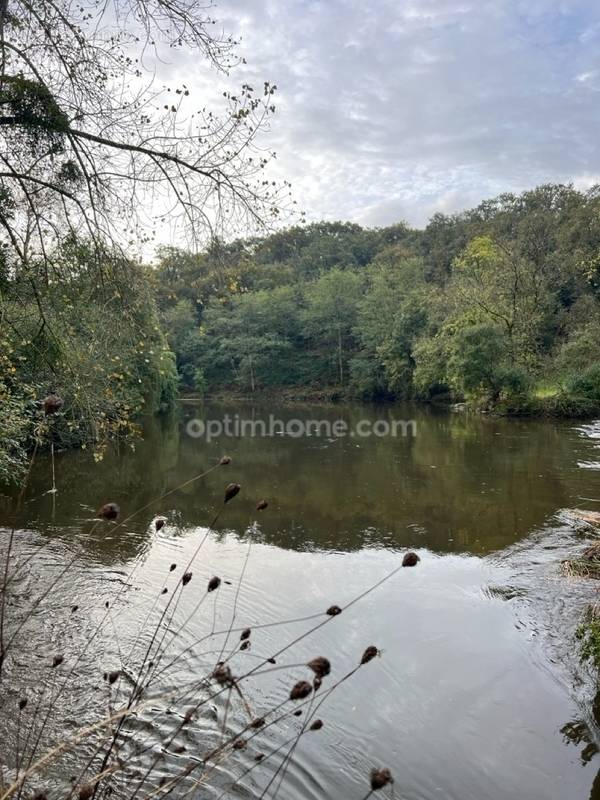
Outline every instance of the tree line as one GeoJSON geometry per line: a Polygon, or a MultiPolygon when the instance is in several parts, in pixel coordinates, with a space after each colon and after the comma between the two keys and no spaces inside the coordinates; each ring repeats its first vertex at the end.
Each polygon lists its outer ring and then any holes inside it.
{"type": "Polygon", "coordinates": [[[340,222],[295,226],[266,237],[213,242],[208,249],[196,254],[172,247],[160,248],[153,280],[164,329],[176,357],[178,371],[183,389],[208,393],[234,391],[244,393],[279,390],[326,396],[370,399],[465,400],[476,407],[518,413],[550,413],[579,416],[598,412],[600,403],[600,188],[582,192],[569,185],[547,185],[519,194],[504,194],[457,215],[436,214],[423,231],[400,224],[375,230],[340,222]]]}

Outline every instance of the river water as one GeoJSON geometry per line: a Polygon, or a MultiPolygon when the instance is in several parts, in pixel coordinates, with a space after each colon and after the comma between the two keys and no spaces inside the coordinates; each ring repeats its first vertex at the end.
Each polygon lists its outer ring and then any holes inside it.
{"type": "MultiPolygon", "coordinates": [[[[311,676],[302,664],[315,655],[328,656],[333,667],[320,692],[333,686],[358,663],[366,646],[377,645],[382,654],[339,685],[317,711],[325,726],[295,739],[319,701],[319,692],[298,718],[288,715],[215,764],[200,784],[197,770],[175,785],[171,796],[359,800],[368,794],[370,769],[388,765],[395,777],[395,796],[411,800],[508,800],[600,800],[597,704],[587,670],[579,661],[573,632],[586,605],[597,597],[594,583],[564,577],[559,562],[594,538],[594,530],[574,510],[600,511],[600,427],[564,422],[506,420],[409,407],[226,405],[184,403],[179,419],[149,424],[143,441],[96,464],[88,452],[56,454],[53,472],[47,453],[36,460],[24,502],[6,490],[0,501],[3,554],[14,525],[11,592],[6,609],[7,637],[17,629],[0,683],[0,758],[6,783],[14,780],[17,751],[22,765],[39,736],[36,757],[120,706],[148,647],[160,645],[148,701],[124,731],[120,754],[126,777],[114,786],[125,796],[159,796],[159,778],[170,781],[230,735],[285,701],[293,682],[311,676]],[[197,682],[227,655],[234,675],[244,675],[277,654],[277,671],[266,665],[242,684],[243,700],[232,689],[203,704],[189,724],[181,725],[183,710],[209,690],[197,682]],[[198,437],[190,420],[221,421],[227,418],[282,423],[264,435],[198,437]],[[122,525],[93,521],[98,508],[108,500],[120,504],[122,520],[147,506],[122,525]],[[382,431],[399,419],[415,421],[403,435],[353,435],[364,421],[382,431]],[[416,568],[404,568],[360,598],[397,567],[409,548],[421,556],[416,568]],[[223,487],[231,481],[242,484],[240,494],[223,507],[223,487]],[[240,628],[252,627],[251,647],[237,652],[240,628]],[[176,584],[195,552],[192,581],[184,588],[176,584]],[[175,597],[156,640],[152,632],[170,597],[175,597]],[[298,435],[307,420],[327,421],[320,430],[298,435]],[[104,671],[124,670],[113,688],[101,679],[104,671]],[[226,453],[232,462],[196,480],[226,453]],[[223,579],[219,589],[206,594],[206,583],[213,574],[223,579]],[[322,615],[333,603],[345,608],[339,617],[322,615]],[[334,436],[330,426],[342,419],[347,435],[334,436]],[[256,767],[255,753],[275,753],[256,767]],[[20,718],[16,708],[23,696],[29,701],[20,718]],[[57,669],[49,666],[57,653],[65,659],[57,669]],[[255,510],[260,498],[270,503],[265,511],[255,510]],[[167,521],[156,531],[156,514],[167,521]],[[291,746],[291,758],[277,772],[291,746]]],[[[91,735],[31,776],[26,789],[44,788],[50,796],[66,797],[86,760],[92,760],[99,740],[91,735]]]]}

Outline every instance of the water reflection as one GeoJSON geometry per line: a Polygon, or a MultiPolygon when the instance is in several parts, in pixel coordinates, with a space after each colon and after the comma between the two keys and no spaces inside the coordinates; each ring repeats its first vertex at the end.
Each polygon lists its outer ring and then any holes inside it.
{"type": "MultiPolygon", "coordinates": [[[[64,453],[56,458],[58,497],[45,494],[50,486],[48,465],[42,463],[34,473],[29,498],[20,520],[23,525],[58,535],[82,527],[104,501],[115,500],[127,511],[144,505],[206,469],[226,451],[233,459],[226,476],[189,485],[151,509],[191,525],[205,525],[220,499],[224,482],[231,479],[244,485],[243,499],[230,508],[222,527],[242,533],[254,518],[254,503],[259,498],[269,499],[270,511],[260,522],[264,540],[283,548],[351,551],[367,547],[401,548],[425,546],[437,552],[465,552],[483,554],[506,547],[542,525],[557,509],[574,505],[591,481],[577,466],[578,454],[593,451],[576,430],[563,423],[483,418],[403,407],[313,407],[278,407],[277,416],[283,420],[298,418],[343,419],[352,430],[359,419],[416,419],[417,436],[404,438],[338,438],[308,437],[226,438],[209,442],[189,437],[177,420],[149,424],[145,440],[130,451],[110,455],[98,465],[85,453],[64,453]]],[[[185,405],[182,410],[183,424],[190,418],[220,419],[226,414],[265,419],[274,411],[269,406],[185,405]]],[[[152,514],[145,514],[131,525],[133,531],[142,532],[152,514]]],[[[124,555],[130,545],[132,556],[140,540],[121,541],[124,555]]]]}
{"type": "MultiPolygon", "coordinates": [[[[384,658],[327,706],[326,738],[306,740],[291,768],[285,796],[291,800],[360,798],[362,783],[373,764],[391,764],[397,776],[397,793],[407,799],[444,797],[459,800],[501,800],[522,795],[530,800],[600,800],[593,719],[587,724],[565,681],[549,666],[547,638],[572,627],[572,606],[568,597],[557,614],[557,584],[548,578],[569,538],[556,513],[596,496],[598,475],[576,465],[594,457],[594,441],[567,424],[472,417],[401,407],[277,408],[278,418],[342,418],[353,429],[360,418],[417,419],[415,438],[229,438],[207,443],[185,435],[185,422],[193,416],[209,419],[236,413],[255,418],[273,413],[271,406],[184,405],[180,418],[149,424],[145,441],[96,465],[87,453],[60,453],[56,459],[57,495],[48,494],[51,472],[47,457],[40,459],[18,521],[20,546],[51,542],[43,558],[24,578],[23,597],[43,583],[66,549],[80,553],[79,567],[48,613],[35,619],[28,638],[38,644],[33,660],[25,642],[10,697],[35,686],[57,640],[72,662],[80,634],[102,611],[121,575],[141,553],[135,587],[119,612],[119,648],[109,634],[88,657],[77,679],[96,687],[100,670],[113,668],[120,649],[127,654],[172,562],[185,563],[222,500],[224,484],[238,480],[244,487],[209,537],[190,589],[217,573],[234,586],[243,566],[250,537],[254,544],[241,595],[242,625],[297,617],[351,599],[395,566],[404,547],[416,548],[424,556],[420,566],[378,590],[312,640],[309,656],[324,652],[340,671],[371,642],[384,648],[384,658]],[[125,516],[168,492],[172,493],[120,529],[93,521],[97,507],[109,500],[119,503],[125,516]],[[182,489],[176,488],[217,461],[226,451],[233,463],[182,489]],[[80,605],[76,626],[64,627],[72,603],[80,605]],[[158,533],[149,522],[158,513],[166,515],[168,524],[158,533]],[[258,516],[254,505],[260,497],[269,500],[269,512],[258,516]]],[[[293,638],[295,630],[265,628],[252,644],[260,654],[274,652],[281,636],[293,638]]],[[[86,713],[87,694],[81,692],[55,724],[71,730],[86,713]]],[[[190,653],[166,680],[176,683],[198,673],[197,655],[190,653]]],[[[272,685],[254,690],[249,697],[259,713],[268,691],[283,693],[290,687],[278,674],[272,685]]],[[[224,583],[214,612],[216,620],[230,619],[234,590],[224,583]]],[[[204,620],[194,618],[177,643],[183,648],[201,634],[204,620]]],[[[191,613],[199,596],[190,590],[178,611],[182,621],[191,613]]],[[[159,749],[169,719],[146,731],[159,749]]],[[[3,742],[12,741],[11,719],[1,715],[3,742]]],[[[5,521],[15,508],[8,493],[3,500],[5,521]]],[[[240,796],[260,797],[260,781],[240,796]]],[[[207,729],[199,728],[191,742],[199,746],[207,729]]],[[[290,654],[290,663],[307,657],[303,651],[290,654]]],[[[555,658],[564,660],[564,637],[555,658]]],[[[237,654],[240,663],[256,654],[237,654]]]]}

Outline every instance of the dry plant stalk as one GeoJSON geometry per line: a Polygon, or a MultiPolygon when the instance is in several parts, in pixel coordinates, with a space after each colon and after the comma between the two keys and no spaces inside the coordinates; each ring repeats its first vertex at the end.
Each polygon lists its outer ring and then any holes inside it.
{"type": "MultiPolygon", "coordinates": [[[[14,752],[1,755],[11,769],[10,779],[0,773],[0,800],[33,796],[43,800],[46,791],[40,787],[66,759],[78,766],[65,797],[87,800],[110,794],[130,799],[164,797],[175,791],[181,798],[213,780],[224,763],[242,767],[240,775],[223,790],[222,797],[249,776],[271,764],[271,775],[259,797],[277,797],[302,736],[315,735],[327,727],[319,712],[330,695],[381,654],[378,648],[370,644],[342,676],[332,682],[332,662],[323,654],[299,663],[279,663],[282,656],[337,618],[405,567],[417,565],[419,558],[410,552],[393,570],[344,605],[334,605],[304,617],[250,626],[236,624],[240,592],[253,545],[250,539],[237,587],[228,627],[216,631],[215,608],[224,583],[217,575],[208,581],[191,615],[175,630],[173,624],[184,592],[195,586],[193,568],[204,545],[228,504],[241,493],[241,485],[229,482],[224,491],[224,498],[186,565],[170,564],[166,569],[164,586],[160,588],[128,655],[121,654],[121,662],[102,675],[108,711],[73,734],[43,747],[54,711],[69,702],[69,693],[79,666],[94,643],[111,628],[118,645],[118,630],[111,610],[133,584],[141,556],[135,558],[125,582],[104,605],[102,616],[74,657],[58,651],[46,665],[46,682],[35,705],[21,692],[14,708],[6,701],[2,709],[18,718],[14,752]],[[253,678],[284,669],[291,675],[286,695],[276,696],[257,714],[248,701],[253,678]],[[304,623],[304,630],[269,653],[258,655],[251,653],[253,635],[261,629],[304,623]],[[181,737],[194,731],[196,720],[216,702],[222,703],[213,737],[206,737],[205,749],[189,752],[181,737]],[[180,635],[206,604],[213,615],[212,631],[184,647],[178,647],[180,635]],[[270,750],[265,733],[295,718],[301,719],[294,736],[270,750]],[[193,651],[204,666],[193,679],[182,683],[173,678],[179,665],[193,651]],[[147,720],[150,730],[167,729],[158,747],[140,731],[139,719],[147,720]],[[238,668],[239,655],[255,664],[244,671],[238,668]],[[165,763],[171,754],[179,757],[164,775],[165,763]],[[147,643],[140,654],[137,645],[144,639],[147,643]],[[163,689],[170,679],[174,688],[163,689]],[[246,752],[251,755],[251,764],[247,766],[246,752]]],[[[29,620],[43,609],[48,598],[59,595],[78,559],[71,558],[19,619],[12,620],[4,612],[0,688],[14,647],[25,636],[29,620]]],[[[120,520],[122,510],[112,501],[101,506],[98,522],[116,530],[173,493],[232,461],[225,455],[215,465],[120,520]]],[[[365,780],[372,792],[394,787],[389,769],[376,767],[365,780]]],[[[14,554],[8,547],[2,587],[2,608],[7,610],[14,554]]],[[[151,523],[158,532],[168,521],[160,516],[151,523]]],[[[268,504],[262,499],[251,508],[264,512],[268,504]]],[[[80,606],[70,606],[70,620],[80,606]]]]}

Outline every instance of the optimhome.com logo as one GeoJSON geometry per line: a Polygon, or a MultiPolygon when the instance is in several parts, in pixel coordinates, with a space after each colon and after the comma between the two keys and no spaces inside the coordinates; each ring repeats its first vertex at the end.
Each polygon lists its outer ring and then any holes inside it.
{"type": "Polygon", "coordinates": [[[343,419],[308,419],[294,418],[283,420],[271,414],[266,418],[243,418],[236,414],[232,415],[226,414],[221,419],[205,419],[193,418],[187,422],[186,431],[190,437],[210,441],[223,437],[238,438],[255,438],[281,436],[300,438],[307,436],[314,436],[332,439],[337,438],[366,438],[375,437],[380,438],[391,437],[398,438],[417,437],[417,420],[391,419],[370,419],[362,418],[351,424],[343,419]]]}

